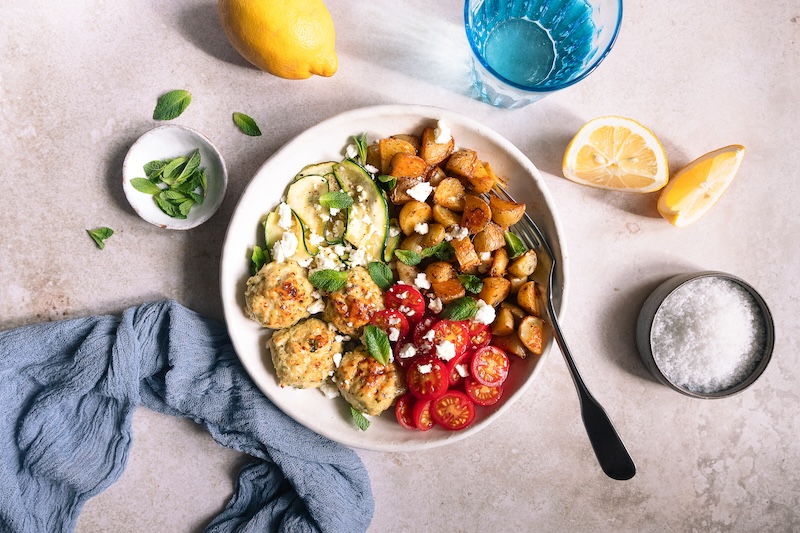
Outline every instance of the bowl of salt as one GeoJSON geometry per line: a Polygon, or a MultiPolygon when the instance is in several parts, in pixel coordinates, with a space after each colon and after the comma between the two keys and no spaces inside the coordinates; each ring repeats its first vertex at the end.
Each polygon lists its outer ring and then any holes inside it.
{"type": "Polygon", "coordinates": [[[755,289],[739,278],[722,272],[705,271],[679,275],[669,279],[656,288],[644,303],[637,322],[637,347],[644,363],[659,382],[688,396],[707,399],[727,397],[742,391],[754,383],[767,367],[774,347],[774,325],[771,314],[765,302],[755,289]]]}

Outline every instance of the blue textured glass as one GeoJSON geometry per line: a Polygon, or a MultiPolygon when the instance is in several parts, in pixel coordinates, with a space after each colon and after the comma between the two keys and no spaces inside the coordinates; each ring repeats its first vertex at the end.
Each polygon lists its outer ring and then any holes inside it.
{"type": "Polygon", "coordinates": [[[596,68],[612,47],[618,33],[622,16],[622,0],[465,0],[465,20],[467,36],[473,53],[472,64],[473,81],[478,97],[498,107],[521,107],[581,80],[596,68]]]}

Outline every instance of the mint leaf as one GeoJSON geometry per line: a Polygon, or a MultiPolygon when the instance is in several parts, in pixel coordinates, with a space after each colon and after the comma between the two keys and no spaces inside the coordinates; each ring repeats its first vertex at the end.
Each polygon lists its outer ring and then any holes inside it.
{"type": "Polygon", "coordinates": [[[161,172],[161,180],[168,185],[172,186],[180,175],[183,167],[187,163],[188,159],[185,157],[181,156],[167,161],[161,172]]]}
{"type": "Polygon", "coordinates": [[[178,187],[195,175],[195,172],[199,167],[201,160],[199,149],[195,149],[190,156],[178,177],[176,178],[173,186],[178,187]]]}
{"type": "Polygon", "coordinates": [[[363,135],[353,137],[358,153],[358,157],[361,163],[365,164],[367,160],[367,137],[366,133],[361,134],[363,135]]]}
{"type": "Polygon", "coordinates": [[[422,256],[414,251],[408,250],[398,249],[394,251],[394,255],[403,263],[409,266],[415,266],[419,264],[422,260],[422,256]]]}
{"type": "Polygon", "coordinates": [[[173,90],[159,97],[153,115],[153,120],[171,120],[181,115],[191,102],[191,95],[188,91],[182,90],[173,90]]]}
{"type": "Polygon", "coordinates": [[[268,259],[266,251],[259,246],[254,244],[253,249],[251,256],[251,260],[250,271],[251,275],[256,275],[266,263],[267,263],[268,259]]]}
{"type": "Polygon", "coordinates": [[[233,121],[242,132],[249,136],[260,136],[263,134],[254,120],[249,116],[243,113],[237,112],[233,112],[233,121]]]}
{"type": "Polygon", "coordinates": [[[385,331],[372,324],[368,324],[365,328],[364,341],[371,356],[384,366],[388,363],[391,352],[391,346],[387,335],[385,331]]]}
{"type": "Polygon", "coordinates": [[[483,281],[476,276],[467,274],[458,274],[457,278],[465,288],[469,292],[476,294],[480,293],[483,287],[483,281]]]}
{"type": "Polygon", "coordinates": [[[387,264],[377,261],[368,263],[367,268],[370,275],[373,280],[382,290],[388,290],[393,283],[393,275],[391,270],[387,264]]]}
{"type": "Polygon", "coordinates": [[[99,249],[104,249],[105,245],[105,240],[114,234],[114,232],[111,228],[105,227],[101,227],[91,230],[86,230],[87,232],[94,241],[99,249]]]}
{"type": "Polygon", "coordinates": [[[477,303],[474,298],[468,296],[464,296],[449,303],[444,307],[441,313],[442,317],[449,320],[458,321],[464,320],[474,317],[477,311],[477,303]]]}
{"type": "Polygon", "coordinates": [[[156,180],[160,179],[160,175],[163,168],[166,164],[166,161],[154,160],[144,165],[145,176],[150,180],[156,180]]]}
{"type": "Polygon", "coordinates": [[[353,205],[353,200],[345,191],[330,191],[320,195],[319,203],[324,207],[338,209],[347,209],[353,205]]]}
{"type": "Polygon", "coordinates": [[[518,236],[510,231],[505,231],[504,236],[509,257],[509,259],[514,259],[524,254],[527,250],[526,246],[518,236]]]}
{"type": "Polygon", "coordinates": [[[347,273],[338,271],[331,269],[326,269],[312,273],[308,278],[314,288],[330,293],[345,287],[348,277],[347,273]]]}
{"type": "Polygon", "coordinates": [[[129,181],[134,188],[134,189],[140,192],[153,195],[160,193],[162,189],[157,185],[152,182],[148,179],[144,178],[134,178],[129,181]]]}
{"type": "Polygon", "coordinates": [[[433,256],[441,260],[448,260],[453,259],[455,255],[455,251],[451,243],[447,241],[443,241],[438,244],[431,247],[426,248],[422,250],[422,258],[433,256]]]}
{"type": "Polygon", "coordinates": [[[173,218],[181,219],[187,217],[181,215],[177,207],[167,199],[163,197],[162,193],[153,196],[154,200],[158,206],[164,213],[173,218]]]}
{"type": "Polygon", "coordinates": [[[366,431],[370,425],[370,422],[365,416],[362,412],[351,406],[350,407],[351,415],[356,426],[362,431],[366,431]]]}

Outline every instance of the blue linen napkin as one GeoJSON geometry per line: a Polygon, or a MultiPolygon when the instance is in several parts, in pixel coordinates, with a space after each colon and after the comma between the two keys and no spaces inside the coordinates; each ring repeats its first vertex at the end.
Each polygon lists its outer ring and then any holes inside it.
{"type": "Polygon", "coordinates": [[[371,521],[374,505],[369,479],[362,462],[352,450],[326,439],[291,420],[257,389],[237,360],[224,325],[201,316],[170,300],[127,309],[121,317],[101,316],[26,326],[0,333],[0,532],[72,532],[83,504],[117,480],[125,467],[132,440],[131,419],[137,404],[162,413],[189,418],[206,428],[218,443],[258,458],[241,470],[235,494],[223,512],[209,524],[206,531],[364,532],[371,521]]]}

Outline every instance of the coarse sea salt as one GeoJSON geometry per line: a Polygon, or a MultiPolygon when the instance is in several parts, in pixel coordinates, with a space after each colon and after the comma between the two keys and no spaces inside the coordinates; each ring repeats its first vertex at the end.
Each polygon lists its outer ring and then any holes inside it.
{"type": "Polygon", "coordinates": [[[724,391],[744,381],[762,358],[766,335],[764,318],[756,301],[748,291],[736,282],[725,278],[701,277],[683,284],[665,299],[655,316],[651,333],[651,346],[654,360],[664,375],[675,384],[695,393],[711,393],[724,391]]]}

